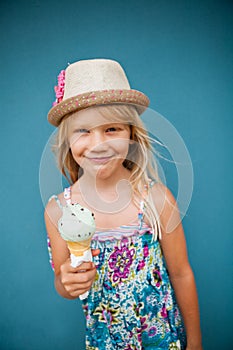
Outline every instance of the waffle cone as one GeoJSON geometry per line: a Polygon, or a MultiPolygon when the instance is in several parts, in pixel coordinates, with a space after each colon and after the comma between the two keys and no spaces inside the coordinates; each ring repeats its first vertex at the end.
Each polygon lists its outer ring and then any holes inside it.
{"type": "Polygon", "coordinates": [[[87,250],[91,247],[90,246],[91,239],[88,239],[88,240],[80,242],[75,242],[67,241],[67,245],[70,252],[70,254],[72,254],[76,256],[82,256],[86,250],[87,250]]]}

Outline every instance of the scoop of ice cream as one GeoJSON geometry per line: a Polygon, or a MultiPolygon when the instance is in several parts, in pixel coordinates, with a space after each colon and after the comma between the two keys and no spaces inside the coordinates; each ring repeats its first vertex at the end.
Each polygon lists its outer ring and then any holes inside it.
{"type": "Polygon", "coordinates": [[[62,217],[58,220],[58,228],[62,238],[67,241],[75,242],[79,242],[84,241],[91,238],[94,234],[96,229],[94,215],[90,210],[84,207],[77,203],[78,204],[68,204],[63,207],[63,213],[62,217]]]}

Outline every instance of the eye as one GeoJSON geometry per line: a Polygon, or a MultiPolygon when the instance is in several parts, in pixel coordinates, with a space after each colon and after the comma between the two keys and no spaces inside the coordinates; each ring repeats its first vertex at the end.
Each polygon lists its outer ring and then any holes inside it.
{"type": "Polygon", "coordinates": [[[89,130],[84,128],[81,128],[74,131],[77,133],[85,134],[89,133],[89,130]]]}
{"type": "Polygon", "coordinates": [[[106,129],[106,132],[113,132],[117,131],[117,128],[115,127],[110,127],[106,129]]]}

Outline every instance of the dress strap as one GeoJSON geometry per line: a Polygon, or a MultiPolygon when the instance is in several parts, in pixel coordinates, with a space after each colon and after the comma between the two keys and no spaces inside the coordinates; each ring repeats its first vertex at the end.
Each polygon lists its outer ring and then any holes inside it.
{"type": "Polygon", "coordinates": [[[67,204],[71,204],[71,187],[68,187],[64,189],[64,199],[65,199],[67,204]]]}
{"type": "Polygon", "coordinates": [[[140,202],[140,206],[138,214],[138,221],[139,229],[141,229],[143,224],[143,219],[145,208],[145,198],[146,198],[148,194],[148,190],[149,184],[145,184],[144,187],[144,188],[142,192],[142,197],[140,202]]]}
{"type": "Polygon", "coordinates": [[[48,234],[47,237],[47,245],[49,257],[49,261],[52,269],[54,270],[54,265],[53,261],[52,252],[50,240],[48,234]]]}
{"type": "Polygon", "coordinates": [[[142,192],[142,197],[140,202],[140,206],[138,214],[138,219],[139,229],[141,229],[143,224],[143,220],[145,209],[145,199],[147,198],[149,191],[149,189],[153,187],[153,186],[156,182],[155,180],[149,179],[148,183],[144,185],[144,188],[142,192]]]}
{"type": "Polygon", "coordinates": [[[150,179],[148,185],[149,188],[152,188],[156,182],[156,180],[154,180],[150,179]]]}
{"type": "Polygon", "coordinates": [[[56,199],[55,200],[57,203],[60,209],[61,208],[62,210],[63,207],[57,195],[52,195],[49,199],[50,202],[52,199],[56,199]]]}
{"type": "MultiPolygon", "coordinates": [[[[69,188],[65,188],[64,191],[64,198],[67,204],[71,204],[71,187],[67,187],[69,188]]],[[[52,195],[49,199],[49,201],[53,199],[55,199],[58,205],[62,210],[63,206],[59,199],[57,195],[52,195]]]]}

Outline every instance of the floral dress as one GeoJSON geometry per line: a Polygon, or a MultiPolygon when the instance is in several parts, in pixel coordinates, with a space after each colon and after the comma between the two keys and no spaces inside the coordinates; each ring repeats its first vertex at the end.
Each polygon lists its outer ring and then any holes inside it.
{"type": "Polygon", "coordinates": [[[97,268],[96,278],[87,298],[82,301],[83,308],[86,319],[86,350],[120,350],[185,349],[186,345],[186,339],[184,327],[166,267],[159,242],[152,239],[152,232],[150,227],[143,222],[139,225],[121,226],[117,229],[100,232],[96,232],[92,241],[92,248],[100,248],[100,254],[93,258],[97,268]]]}

